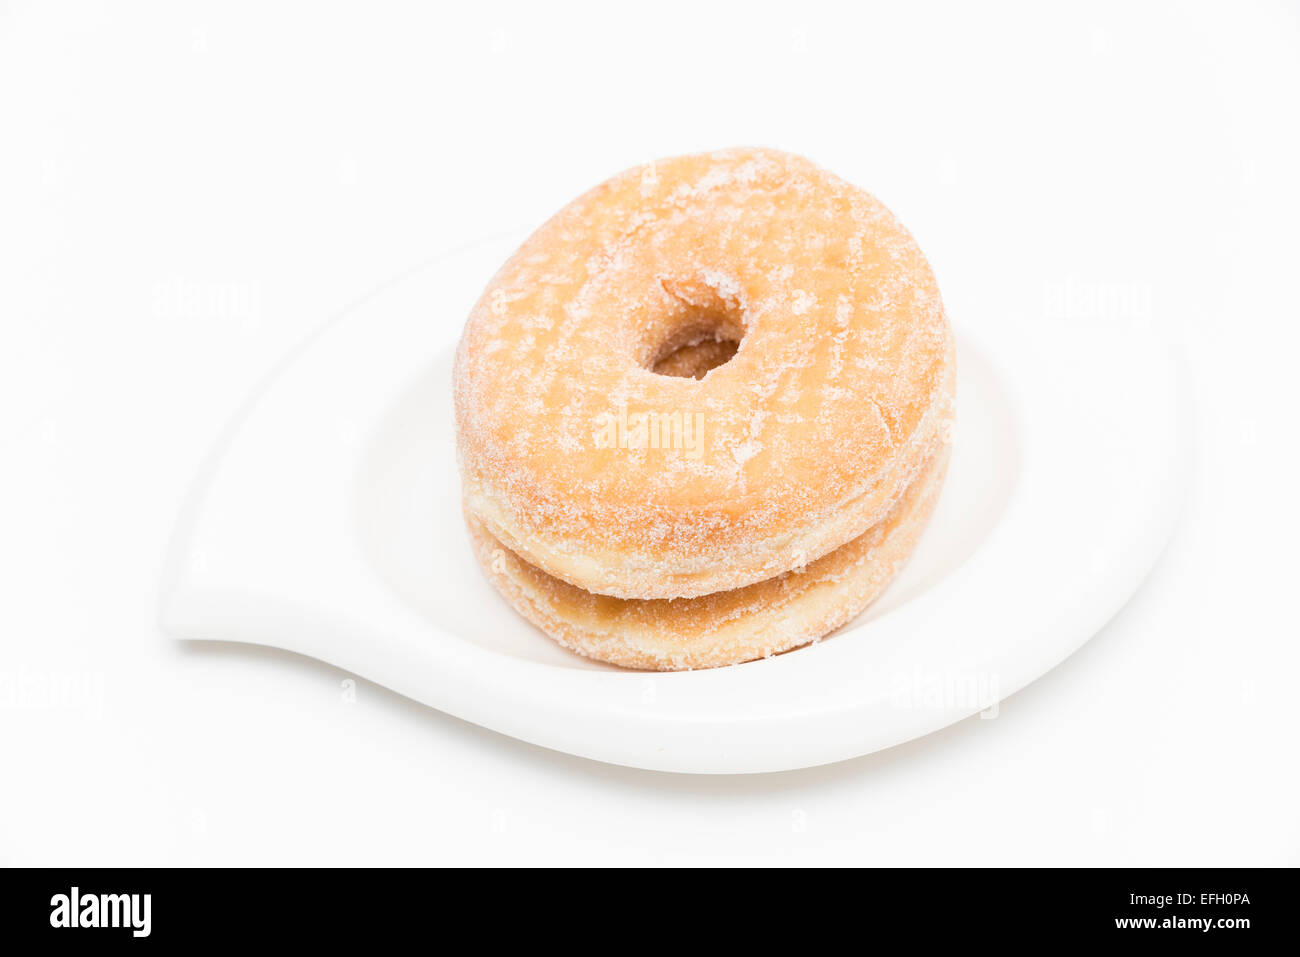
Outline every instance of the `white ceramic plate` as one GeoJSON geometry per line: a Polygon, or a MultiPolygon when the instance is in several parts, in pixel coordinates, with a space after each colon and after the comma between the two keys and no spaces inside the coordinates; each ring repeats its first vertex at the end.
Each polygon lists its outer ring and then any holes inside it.
{"type": "Polygon", "coordinates": [[[451,354],[469,308],[519,236],[455,253],[391,284],[326,327],[288,359],[235,419],[199,479],[177,526],[162,588],[161,623],[171,636],[266,644],[321,659],[456,716],[543,746],[617,764],[684,772],[754,772],[806,767],[861,755],[928,733],[995,704],[1059,663],[1095,633],[1136,589],[1168,539],[1177,511],[1183,461],[1177,372],[1167,352],[1141,329],[1044,320],[1029,326],[977,316],[954,316],[959,352],[958,429],[949,476],[931,526],[900,577],[866,615],[816,646],[723,670],[662,674],[621,671],[569,654],[518,617],[486,583],[473,559],[460,514],[450,395],[451,354]]]}

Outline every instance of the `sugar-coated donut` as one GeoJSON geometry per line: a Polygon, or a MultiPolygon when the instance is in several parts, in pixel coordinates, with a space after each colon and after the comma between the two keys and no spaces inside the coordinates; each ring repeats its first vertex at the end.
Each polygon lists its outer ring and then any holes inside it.
{"type": "MultiPolygon", "coordinates": [[[[499,271],[469,316],[457,354],[453,385],[465,507],[482,540],[493,540],[535,571],[497,578],[499,583],[559,579],[587,592],[627,599],[707,598],[705,606],[739,600],[711,595],[764,582],[756,595],[779,587],[765,581],[828,555],[880,524],[945,440],[955,366],[952,338],[934,276],[914,240],[888,210],[870,195],[799,157],[764,149],[737,149],[665,160],[620,174],[574,201],[533,234],[499,271]]],[[[761,654],[807,639],[807,629],[792,628],[778,637],[716,641],[761,654]]],[[[629,639],[621,658],[658,668],[674,654],[629,639]]],[[[582,604],[559,588],[549,588],[547,600],[529,599],[532,610],[582,604]]],[[[593,598],[583,614],[625,619],[629,613],[593,598]]],[[[681,660],[715,661],[713,652],[683,652],[681,660]]],[[[582,625],[561,639],[578,647],[582,625]]]]}
{"type": "Polygon", "coordinates": [[[706,668],[743,662],[793,649],[824,636],[859,615],[890,582],[924,528],[939,494],[950,450],[943,446],[902,494],[885,518],[859,537],[805,567],[745,587],[687,599],[623,599],[587,592],[531,566],[497,542],[471,512],[467,517],[475,552],[490,580],[518,612],[565,647],[590,657],[629,668],[667,670],[706,668]]]}

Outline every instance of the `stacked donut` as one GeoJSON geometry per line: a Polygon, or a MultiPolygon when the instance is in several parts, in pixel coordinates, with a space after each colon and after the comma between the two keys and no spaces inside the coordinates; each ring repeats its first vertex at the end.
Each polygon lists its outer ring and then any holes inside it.
{"type": "Polygon", "coordinates": [[[933,274],[912,237],[874,197],[801,158],[769,150],[740,149],[663,160],[616,176],[571,203],[531,236],[502,267],[469,316],[456,356],[454,390],[464,510],[476,554],[493,584],[518,612],[568,649],[624,667],[667,670],[712,667],[773,655],[818,639],[855,617],[884,589],[915,545],[937,499],[946,469],[954,405],[955,360],[952,337],[933,274]]]}

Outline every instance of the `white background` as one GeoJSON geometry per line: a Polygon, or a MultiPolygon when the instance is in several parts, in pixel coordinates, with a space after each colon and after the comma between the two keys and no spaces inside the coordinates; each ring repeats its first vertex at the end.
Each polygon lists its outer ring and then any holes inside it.
{"type": "Polygon", "coordinates": [[[1293,4],[735,5],[687,4],[479,5],[458,14],[439,5],[15,4],[0,6],[0,864],[490,863],[1300,864],[1300,629],[1295,618],[1296,424],[1300,11],[1293,4]],[[755,777],[680,777],[608,767],[516,742],[428,710],[364,681],[346,704],[338,670],[281,652],[221,645],[177,646],[155,626],[156,583],[175,510],[217,432],[259,378],[314,327],[401,270],[473,239],[536,223],[608,174],[658,156],[738,144],[771,145],[804,154],[877,194],[909,225],[932,261],[956,325],[996,311],[1103,322],[1156,324],[1183,355],[1194,388],[1196,461],[1183,521],[1167,554],[1127,608],[1075,657],[1002,705],[997,720],[973,719],[894,750],[825,768],[755,777]]]}

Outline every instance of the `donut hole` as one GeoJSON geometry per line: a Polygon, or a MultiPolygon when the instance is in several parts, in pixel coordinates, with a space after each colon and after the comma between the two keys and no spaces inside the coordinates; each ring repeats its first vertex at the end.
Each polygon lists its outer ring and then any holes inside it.
{"type": "Polygon", "coordinates": [[[736,354],[740,343],[739,339],[709,334],[682,344],[657,358],[651,366],[651,371],[657,374],[676,377],[700,379],[710,371],[726,363],[736,354]]]}
{"type": "Polygon", "coordinates": [[[675,377],[699,379],[732,359],[739,349],[746,330],[738,315],[720,303],[706,307],[689,306],[671,317],[659,331],[660,337],[656,347],[651,350],[647,368],[656,374],[675,377]]]}

